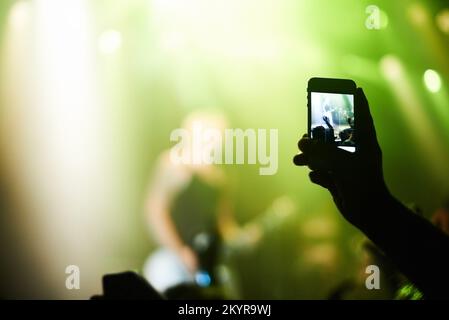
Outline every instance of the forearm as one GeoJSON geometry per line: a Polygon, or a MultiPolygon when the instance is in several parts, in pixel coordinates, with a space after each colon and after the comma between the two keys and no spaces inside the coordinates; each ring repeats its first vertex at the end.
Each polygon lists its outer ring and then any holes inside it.
{"type": "Polygon", "coordinates": [[[168,210],[161,204],[156,201],[149,201],[149,204],[147,208],[148,212],[149,222],[151,229],[156,241],[161,245],[171,249],[177,251],[181,250],[185,245],[180,236],[172,219],[168,210]]]}
{"type": "Polygon", "coordinates": [[[379,198],[373,197],[377,202],[367,208],[367,212],[362,214],[368,218],[358,227],[396,264],[400,271],[422,290],[427,298],[449,298],[449,278],[444,274],[449,268],[449,237],[426,220],[414,213],[389,194],[384,194],[379,198]]]}

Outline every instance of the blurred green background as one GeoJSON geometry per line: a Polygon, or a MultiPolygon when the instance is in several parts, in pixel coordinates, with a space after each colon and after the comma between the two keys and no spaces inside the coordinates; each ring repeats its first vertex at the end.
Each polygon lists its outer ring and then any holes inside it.
{"type": "MultiPolygon", "coordinates": [[[[279,196],[288,196],[298,208],[293,217],[270,232],[256,249],[236,257],[233,266],[239,280],[239,298],[326,298],[332,288],[359,273],[363,260],[360,247],[363,236],[340,217],[326,191],[308,182],[307,170],[291,165],[298,138],[307,131],[306,94],[307,80],[314,76],[354,79],[368,97],[384,157],[385,176],[391,191],[405,204],[417,204],[428,218],[449,194],[449,7],[446,1],[282,0],[44,0],[25,1],[2,0],[0,4],[1,220],[1,294],[8,298],[86,298],[101,291],[101,274],[129,269],[140,270],[146,257],[155,247],[145,223],[143,208],[150,176],[160,153],[170,147],[170,132],[181,125],[182,119],[192,111],[206,108],[223,111],[232,128],[275,128],[279,130],[279,170],[274,176],[260,176],[255,165],[230,165],[222,167],[230,177],[236,218],[242,224],[256,217],[279,196]],[[81,290],[65,289],[65,265],[78,264],[81,270],[81,290]],[[368,5],[380,7],[380,29],[367,29],[368,5]]],[[[362,292],[356,298],[390,297],[382,289],[380,293],[362,292]]]]}

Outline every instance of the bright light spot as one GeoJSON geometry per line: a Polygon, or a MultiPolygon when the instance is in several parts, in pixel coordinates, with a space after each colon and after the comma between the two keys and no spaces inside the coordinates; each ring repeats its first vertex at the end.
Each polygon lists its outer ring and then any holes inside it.
{"type": "Polygon", "coordinates": [[[211,280],[212,280],[210,276],[207,272],[203,271],[196,272],[195,279],[197,283],[200,287],[207,287],[211,284],[211,280]]]}
{"type": "Polygon", "coordinates": [[[163,35],[161,42],[164,49],[169,51],[181,49],[186,45],[186,42],[185,35],[178,32],[167,32],[167,33],[163,35]]]}
{"type": "Polygon", "coordinates": [[[30,5],[28,2],[20,1],[14,4],[11,9],[9,17],[9,22],[13,29],[19,29],[23,28],[26,24],[29,18],[30,12],[30,5]]]}
{"type": "Polygon", "coordinates": [[[409,7],[409,8],[408,12],[409,16],[413,23],[420,25],[424,24],[428,19],[428,15],[425,9],[421,4],[416,3],[409,7]]]}
{"type": "Polygon", "coordinates": [[[403,72],[402,68],[401,63],[397,57],[393,55],[387,55],[382,58],[380,62],[380,66],[381,70],[385,77],[386,77],[391,80],[397,80],[401,77],[403,72]]]}
{"type": "Polygon", "coordinates": [[[121,33],[115,30],[110,30],[103,32],[100,36],[98,42],[98,46],[101,53],[106,54],[112,54],[116,52],[121,47],[122,43],[122,38],[121,33]]]}
{"type": "Polygon", "coordinates": [[[449,34],[449,9],[443,9],[436,17],[436,23],[442,32],[449,34]]]}
{"type": "Polygon", "coordinates": [[[423,77],[424,83],[428,90],[435,93],[439,91],[441,88],[441,80],[440,76],[435,70],[429,69],[427,70],[426,70],[423,77]]]}

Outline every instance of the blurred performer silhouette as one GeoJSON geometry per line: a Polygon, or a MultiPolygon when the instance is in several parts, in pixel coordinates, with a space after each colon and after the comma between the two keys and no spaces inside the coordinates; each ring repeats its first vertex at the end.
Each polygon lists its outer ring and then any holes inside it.
{"type": "Polygon", "coordinates": [[[226,126],[226,119],[220,114],[202,112],[189,115],[184,121],[183,126],[184,132],[189,133],[187,141],[183,141],[182,151],[184,159],[191,159],[180,163],[173,160],[173,152],[178,152],[179,144],[160,155],[152,181],[146,203],[146,212],[153,235],[160,246],[159,250],[152,254],[145,264],[144,269],[145,276],[156,289],[161,293],[172,287],[189,284],[204,287],[212,286],[217,281],[215,273],[220,245],[223,239],[231,237],[236,232],[237,227],[232,215],[226,188],[226,177],[223,171],[217,166],[203,161],[199,162],[190,161],[196,157],[213,152],[214,148],[221,147],[215,144],[221,143],[220,139],[210,140],[206,144],[194,139],[205,138],[194,131],[200,127],[204,129],[213,129],[222,134],[226,126]]]}
{"type": "Polygon", "coordinates": [[[297,210],[292,200],[286,196],[275,198],[271,205],[253,219],[241,226],[236,223],[232,211],[227,178],[223,170],[212,161],[193,161],[193,159],[207,159],[224,146],[223,137],[227,122],[223,115],[209,112],[198,112],[190,115],[184,120],[182,129],[186,139],[181,145],[177,144],[160,155],[150,186],[146,202],[146,213],[151,230],[160,248],[150,255],[144,266],[144,275],[157,291],[164,294],[169,298],[203,298],[201,288],[216,288],[219,296],[223,290],[227,295],[235,296],[237,294],[231,270],[224,265],[221,258],[224,246],[228,259],[232,254],[255,248],[266,233],[274,232],[297,210]],[[173,161],[173,154],[177,157],[181,153],[184,161],[173,161]],[[212,130],[217,133],[218,137],[209,134],[212,130]]]}

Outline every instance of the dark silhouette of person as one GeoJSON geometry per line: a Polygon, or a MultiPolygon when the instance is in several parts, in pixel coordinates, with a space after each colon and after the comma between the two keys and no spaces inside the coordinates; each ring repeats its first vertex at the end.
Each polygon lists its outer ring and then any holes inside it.
{"type": "Polygon", "coordinates": [[[103,293],[99,295],[95,295],[91,297],[91,300],[162,300],[164,299],[143,277],[132,271],[127,271],[119,273],[103,275],[102,281],[103,293]]]}
{"type": "Polygon", "coordinates": [[[382,165],[382,156],[368,102],[362,89],[358,88],[355,95],[355,112],[357,116],[354,126],[357,137],[357,152],[351,153],[343,150],[332,144],[327,144],[304,135],[298,142],[299,149],[302,153],[296,155],[293,160],[297,166],[308,166],[311,170],[309,176],[311,181],[329,190],[337,207],[345,219],[359,229],[372,241],[376,244],[407,278],[414,283],[427,299],[438,299],[449,298],[449,276],[445,274],[449,269],[449,236],[426,220],[413,212],[397,200],[390,192],[384,180],[382,165]]]}

